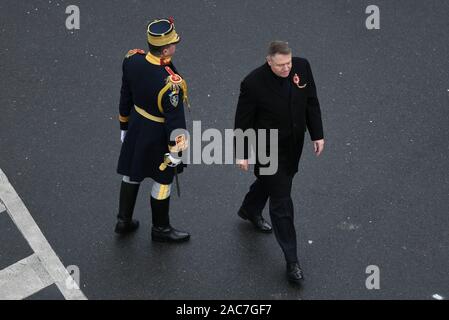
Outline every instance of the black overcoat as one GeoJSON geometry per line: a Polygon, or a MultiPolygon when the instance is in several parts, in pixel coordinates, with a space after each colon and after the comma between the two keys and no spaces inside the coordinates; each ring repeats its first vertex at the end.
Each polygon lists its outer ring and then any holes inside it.
{"type": "MultiPolygon", "coordinates": [[[[278,146],[279,152],[279,167],[293,174],[297,172],[304,142],[305,133],[308,129],[312,142],[324,138],[320,107],[314,80],[309,62],[305,58],[293,57],[291,71],[287,80],[290,84],[290,89],[287,95],[267,62],[253,71],[241,82],[240,92],[235,119],[235,129],[240,129],[244,131],[248,129],[277,129],[279,136],[278,146]],[[299,79],[298,85],[294,82],[299,79]]],[[[257,176],[261,166],[258,156],[254,171],[257,176]]],[[[248,159],[248,147],[246,145],[244,159],[248,159]]],[[[270,150],[270,143],[267,137],[266,142],[268,153],[270,150]]]]}

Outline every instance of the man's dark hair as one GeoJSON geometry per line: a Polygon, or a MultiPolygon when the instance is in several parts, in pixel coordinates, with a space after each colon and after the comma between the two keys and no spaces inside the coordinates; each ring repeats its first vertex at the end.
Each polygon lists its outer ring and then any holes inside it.
{"type": "Polygon", "coordinates": [[[291,52],[292,52],[288,44],[288,42],[282,41],[274,41],[269,44],[268,53],[269,56],[273,56],[276,54],[286,54],[284,55],[291,54],[291,52]]]}
{"type": "Polygon", "coordinates": [[[158,46],[154,46],[148,43],[150,53],[155,56],[161,56],[164,49],[168,48],[170,45],[163,46],[159,47],[158,46]]]}

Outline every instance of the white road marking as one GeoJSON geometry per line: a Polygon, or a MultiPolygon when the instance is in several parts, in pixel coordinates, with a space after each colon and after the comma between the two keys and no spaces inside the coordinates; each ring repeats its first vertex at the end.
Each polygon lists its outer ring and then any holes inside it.
{"type": "MultiPolygon", "coordinates": [[[[14,189],[1,169],[0,170],[0,200],[8,214],[24,237],[47,273],[67,300],[85,300],[87,299],[83,293],[79,288],[67,287],[66,280],[71,277],[59,258],[53,250],[26,207],[14,189]]],[[[17,270],[28,277],[32,277],[31,272],[27,269],[20,269],[18,264],[13,270],[17,270]]],[[[13,267],[11,266],[1,271],[3,275],[8,274],[8,268],[13,267]]],[[[26,287],[20,296],[27,295],[26,287]]],[[[4,294],[3,286],[0,286],[1,294],[4,294]]],[[[36,286],[46,284],[42,282],[36,286]]]]}
{"type": "Polygon", "coordinates": [[[6,212],[6,209],[0,201],[0,213],[4,212],[5,210],[6,212]]]}
{"type": "Polygon", "coordinates": [[[50,276],[43,267],[42,264],[37,255],[34,254],[0,271],[0,300],[15,300],[24,299],[54,283],[50,276]]]}
{"type": "Polygon", "coordinates": [[[432,297],[437,300],[443,300],[444,299],[441,295],[437,294],[434,294],[432,297]]]}

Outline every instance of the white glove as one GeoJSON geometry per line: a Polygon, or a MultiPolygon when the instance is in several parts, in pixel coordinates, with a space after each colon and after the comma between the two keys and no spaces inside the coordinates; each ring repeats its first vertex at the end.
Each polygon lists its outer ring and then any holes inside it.
{"type": "Polygon", "coordinates": [[[165,156],[169,159],[171,163],[168,164],[169,167],[175,167],[181,163],[182,161],[182,159],[173,157],[170,153],[166,153],[165,156]]]}
{"type": "Polygon", "coordinates": [[[123,144],[127,131],[127,130],[121,130],[121,141],[123,144]]]}

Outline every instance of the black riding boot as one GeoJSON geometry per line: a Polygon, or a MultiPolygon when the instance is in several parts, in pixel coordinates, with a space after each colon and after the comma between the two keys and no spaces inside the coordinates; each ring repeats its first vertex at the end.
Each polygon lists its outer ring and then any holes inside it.
{"type": "Polygon", "coordinates": [[[152,197],[151,198],[152,220],[153,224],[151,236],[153,241],[162,242],[179,242],[188,241],[190,237],[190,234],[177,230],[170,226],[169,217],[169,206],[170,196],[166,199],[162,200],[158,200],[152,197]]]}
{"type": "Polygon", "coordinates": [[[121,234],[130,233],[136,230],[139,226],[139,222],[132,219],[133,213],[140,184],[133,184],[122,181],[121,185],[119,207],[119,212],[117,216],[118,220],[115,228],[115,232],[121,234]]]}

